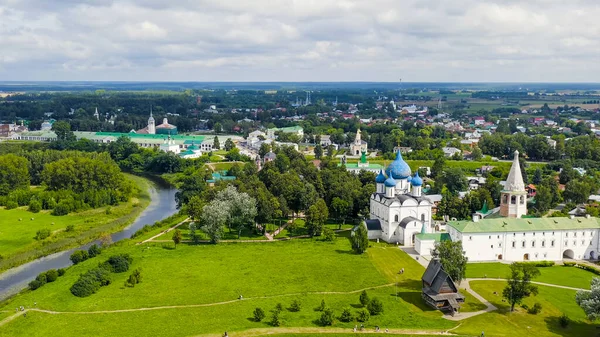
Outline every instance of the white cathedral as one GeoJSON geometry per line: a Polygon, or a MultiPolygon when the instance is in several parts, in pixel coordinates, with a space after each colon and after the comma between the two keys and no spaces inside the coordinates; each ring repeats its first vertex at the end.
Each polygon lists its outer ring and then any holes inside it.
{"type": "Polygon", "coordinates": [[[470,261],[555,261],[564,259],[581,260],[599,260],[598,252],[600,248],[600,218],[588,217],[536,218],[527,215],[527,195],[519,163],[519,152],[515,151],[512,166],[501,194],[499,212],[476,212],[471,220],[451,221],[446,224],[447,231],[437,231],[432,222],[432,202],[421,194],[422,179],[416,173],[413,177],[410,168],[398,152],[395,160],[382,172],[376,177],[377,189],[370,199],[370,219],[362,223],[367,226],[369,239],[380,239],[384,241],[414,248],[419,255],[426,258],[430,256],[436,242],[448,240],[461,241],[465,254],[470,261]]]}
{"type": "Polygon", "coordinates": [[[421,192],[423,181],[417,172],[413,177],[410,167],[403,159],[399,150],[395,160],[385,169],[385,176],[382,170],[376,178],[376,191],[370,198],[370,219],[365,221],[368,231],[369,239],[380,239],[387,242],[400,244],[413,247],[417,233],[432,233],[432,202],[425,196],[421,192]]]}

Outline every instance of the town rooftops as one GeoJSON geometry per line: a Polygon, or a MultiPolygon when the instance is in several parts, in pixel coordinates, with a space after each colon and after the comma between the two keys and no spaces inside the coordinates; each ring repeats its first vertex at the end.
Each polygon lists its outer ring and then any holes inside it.
{"type": "Polygon", "coordinates": [[[448,223],[448,226],[453,228],[462,233],[479,233],[502,232],[545,231],[564,230],[587,229],[596,229],[600,228],[600,224],[597,218],[576,218],[572,219],[568,218],[505,218],[488,218],[482,219],[477,222],[469,221],[453,221],[448,223]]]}

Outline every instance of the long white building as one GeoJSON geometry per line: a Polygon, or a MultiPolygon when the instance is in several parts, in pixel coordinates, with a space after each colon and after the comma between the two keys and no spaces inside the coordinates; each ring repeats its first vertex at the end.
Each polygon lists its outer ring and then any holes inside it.
{"type": "Polygon", "coordinates": [[[600,219],[589,217],[561,218],[536,218],[524,217],[527,213],[527,205],[525,187],[520,169],[517,150],[515,152],[513,163],[504,188],[501,193],[500,217],[488,218],[483,218],[481,213],[474,214],[472,221],[452,221],[447,224],[447,233],[423,234],[416,236],[415,250],[424,256],[428,256],[436,241],[447,240],[462,241],[463,249],[469,261],[532,261],[572,259],[598,259],[598,253],[600,246],[600,219]]]}

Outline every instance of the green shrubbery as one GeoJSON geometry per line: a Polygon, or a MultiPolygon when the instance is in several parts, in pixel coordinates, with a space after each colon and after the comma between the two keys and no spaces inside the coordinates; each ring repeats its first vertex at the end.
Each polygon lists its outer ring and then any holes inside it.
{"type": "Polygon", "coordinates": [[[38,275],[35,280],[31,281],[29,284],[29,289],[34,290],[44,285],[44,284],[54,282],[60,276],[64,275],[64,270],[62,269],[57,270],[53,269],[51,269],[47,271],[39,274],[38,275]]]}
{"type": "Polygon", "coordinates": [[[321,316],[318,321],[320,325],[325,326],[329,326],[333,324],[334,320],[334,313],[332,309],[327,307],[322,311],[322,312],[321,316]]]}
{"type": "Polygon", "coordinates": [[[363,290],[360,295],[359,300],[362,306],[365,307],[369,304],[370,300],[368,295],[366,291],[367,290],[363,290]]]}
{"type": "Polygon", "coordinates": [[[18,206],[17,202],[16,202],[12,200],[8,200],[5,204],[5,208],[8,210],[17,208],[18,206]]]}
{"type": "Polygon", "coordinates": [[[37,213],[41,211],[41,203],[37,200],[31,200],[28,206],[28,210],[33,213],[37,213]]]}
{"type": "Polygon", "coordinates": [[[357,321],[362,322],[366,322],[369,320],[370,316],[370,315],[369,311],[365,309],[362,309],[357,312],[357,318],[356,316],[357,321]]]}
{"type": "Polygon", "coordinates": [[[589,265],[579,264],[575,262],[565,261],[564,260],[563,265],[566,267],[574,267],[579,268],[584,270],[589,271],[597,275],[600,275],[600,269],[597,268],[589,265]]]}
{"type": "Polygon", "coordinates": [[[129,254],[121,254],[117,255],[113,255],[105,262],[101,265],[108,270],[114,273],[120,273],[128,271],[129,267],[133,260],[129,254]]]}
{"type": "Polygon", "coordinates": [[[101,254],[101,248],[96,244],[94,244],[88,248],[88,254],[89,258],[92,258],[96,256],[101,254]]]}
{"type": "Polygon", "coordinates": [[[295,312],[297,312],[301,310],[301,305],[300,301],[295,299],[296,300],[293,300],[290,306],[290,311],[295,312]]]}
{"type": "Polygon", "coordinates": [[[74,265],[75,265],[88,259],[89,257],[89,255],[87,251],[83,250],[76,250],[70,257],[70,259],[74,265]]]}
{"type": "Polygon", "coordinates": [[[551,267],[555,265],[555,262],[553,261],[536,261],[532,262],[522,262],[523,264],[527,264],[532,265],[536,267],[551,267]]]}
{"type": "Polygon", "coordinates": [[[265,317],[265,313],[262,308],[257,307],[253,312],[254,319],[257,323],[258,322],[262,321],[265,317]]]}
{"type": "Polygon", "coordinates": [[[38,240],[43,240],[47,238],[51,235],[51,231],[49,229],[45,228],[37,231],[36,234],[35,239],[38,240]]]}
{"type": "Polygon", "coordinates": [[[137,284],[141,283],[142,280],[141,269],[136,269],[129,277],[126,281],[124,286],[133,287],[137,284]]]}
{"type": "Polygon", "coordinates": [[[340,321],[345,322],[351,322],[354,318],[352,314],[351,310],[349,307],[345,307],[347,308],[344,308],[339,318],[340,321]]]}
{"type": "Polygon", "coordinates": [[[367,308],[368,310],[371,315],[377,315],[383,313],[383,303],[377,298],[373,298],[369,303],[367,306],[367,308]]]}
{"type": "Polygon", "coordinates": [[[527,309],[527,311],[529,314],[533,314],[535,315],[541,312],[542,309],[542,305],[538,302],[536,302],[533,307],[527,309]]]}
{"type": "MultiPolygon", "coordinates": [[[[128,270],[133,259],[128,254],[112,255],[108,260],[82,275],[70,289],[72,294],[78,297],[86,297],[91,295],[98,291],[100,287],[108,285],[111,283],[110,274],[111,272],[120,273],[128,270]]],[[[141,282],[141,273],[138,271],[133,273],[132,276],[141,282]]]]}

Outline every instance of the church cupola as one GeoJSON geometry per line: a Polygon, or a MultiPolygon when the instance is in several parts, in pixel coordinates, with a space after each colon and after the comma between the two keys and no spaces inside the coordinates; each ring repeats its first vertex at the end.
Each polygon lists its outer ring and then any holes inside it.
{"type": "Polygon", "coordinates": [[[527,194],[519,163],[519,152],[515,151],[512,165],[507,179],[501,194],[500,215],[506,217],[515,218],[519,218],[522,216],[527,214],[527,194]]]}
{"type": "Polygon", "coordinates": [[[412,189],[412,195],[416,197],[420,197],[421,196],[421,192],[423,181],[421,177],[419,175],[417,171],[414,177],[413,177],[411,181],[412,189]]]}
{"type": "Polygon", "coordinates": [[[148,134],[156,134],[155,121],[152,115],[152,109],[151,107],[150,116],[148,122],[147,128],[148,134]]]}
{"type": "Polygon", "coordinates": [[[396,193],[403,194],[408,192],[408,180],[411,175],[411,170],[409,166],[403,159],[399,149],[396,154],[396,159],[390,164],[386,170],[388,177],[392,177],[394,179],[399,181],[396,187],[396,193]]]}
{"type": "Polygon", "coordinates": [[[385,187],[385,193],[386,197],[392,198],[395,196],[395,192],[396,182],[390,175],[385,181],[384,183],[385,187]]]}
{"type": "Polygon", "coordinates": [[[375,180],[376,182],[376,192],[379,193],[385,193],[385,191],[384,184],[386,180],[386,176],[383,173],[383,169],[382,171],[381,169],[375,180]]]}

